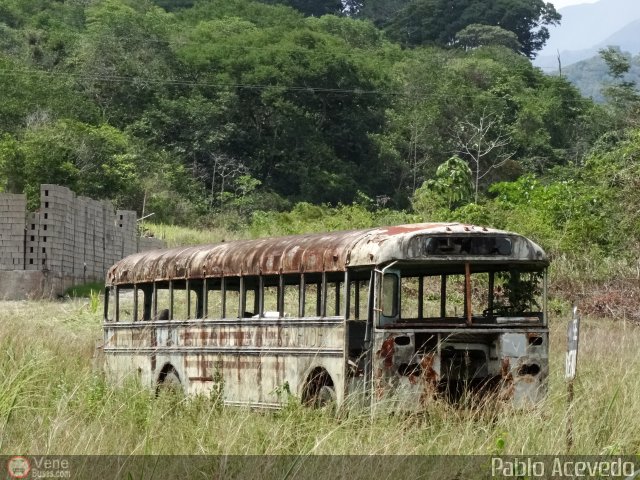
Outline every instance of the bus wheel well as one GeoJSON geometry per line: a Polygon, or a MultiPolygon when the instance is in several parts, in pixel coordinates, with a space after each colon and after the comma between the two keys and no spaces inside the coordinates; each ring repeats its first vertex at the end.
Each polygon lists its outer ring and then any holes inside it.
{"type": "Polygon", "coordinates": [[[322,367],[316,367],[310,372],[305,381],[302,396],[302,400],[305,405],[320,407],[325,405],[330,400],[335,400],[335,394],[334,383],[330,375],[326,369],[322,367]]]}
{"type": "Polygon", "coordinates": [[[176,369],[170,363],[166,363],[162,368],[158,376],[156,387],[156,391],[157,395],[161,390],[182,390],[182,383],[179,375],[176,369]]]}

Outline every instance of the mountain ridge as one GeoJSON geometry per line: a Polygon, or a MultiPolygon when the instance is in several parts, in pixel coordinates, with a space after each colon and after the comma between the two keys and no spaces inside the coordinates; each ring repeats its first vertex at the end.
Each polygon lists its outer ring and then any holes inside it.
{"type": "Polygon", "coordinates": [[[589,58],[597,54],[599,49],[612,45],[618,46],[623,50],[634,54],[640,52],[640,39],[637,33],[640,23],[640,3],[635,0],[601,0],[595,3],[575,5],[558,9],[562,16],[561,25],[549,27],[550,37],[547,43],[533,63],[537,66],[550,73],[558,69],[557,58],[559,52],[563,67],[589,58]]]}

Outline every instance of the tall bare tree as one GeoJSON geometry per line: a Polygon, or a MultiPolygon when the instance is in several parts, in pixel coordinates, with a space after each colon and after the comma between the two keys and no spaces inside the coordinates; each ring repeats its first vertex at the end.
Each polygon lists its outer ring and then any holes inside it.
{"type": "Polygon", "coordinates": [[[457,124],[454,134],[455,151],[469,162],[474,176],[474,202],[477,204],[480,180],[487,176],[491,171],[500,167],[513,157],[514,153],[507,150],[511,142],[511,136],[505,131],[500,119],[496,114],[489,112],[485,108],[478,118],[468,117],[457,124]]]}

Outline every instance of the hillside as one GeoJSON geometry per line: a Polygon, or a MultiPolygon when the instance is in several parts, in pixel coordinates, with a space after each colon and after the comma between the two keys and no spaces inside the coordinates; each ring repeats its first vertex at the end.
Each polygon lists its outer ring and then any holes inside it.
{"type": "Polygon", "coordinates": [[[577,5],[558,9],[562,16],[561,25],[549,27],[550,37],[545,46],[539,53],[533,63],[548,73],[552,73],[558,70],[557,57],[559,52],[563,67],[596,56],[599,49],[610,45],[618,46],[623,50],[635,54],[640,52],[640,38],[637,34],[640,24],[640,2],[628,0],[601,0],[595,3],[577,5]]]}
{"type": "MultiPolygon", "coordinates": [[[[608,68],[606,64],[599,55],[586,59],[563,68],[563,76],[580,90],[583,95],[600,103],[605,101],[602,92],[603,87],[611,83],[612,79],[608,72],[608,68]]],[[[625,77],[625,81],[635,82],[640,85],[640,66],[636,62],[631,64],[631,70],[625,77]]]]}

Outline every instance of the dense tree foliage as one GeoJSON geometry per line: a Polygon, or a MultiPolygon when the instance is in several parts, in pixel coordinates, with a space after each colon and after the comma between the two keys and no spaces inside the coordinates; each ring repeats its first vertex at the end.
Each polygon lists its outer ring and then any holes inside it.
{"type": "MultiPolygon", "coordinates": [[[[627,201],[633,197],[633,177],[604,172],[636,171],[619,163],[612,152],[636,149],[637,134],[624,130],[636,127],[637,109],[623,108],[637,99],[636,87],[615,74],[627,64],[613,51],[606,53],[614,79],[608,91],[612,108],[604,108],[583,97],[563,78],[546,76],[528,61],[549,35],[545,27],[560,19],[551,5],[541,1],[417,0],[326,2],[229,0],[215,1],[110,0],[53,2],[42,0],[0,0],[0,189],[36,195],[39,182],[57,182],[94,197],[113,198],[119,206],[155,212],[159,220],[171,222],[224,222],[235,225],[252,220],[265,232],[270,221],[297,221],[303,215],[318,215],[318,225],[331,226],[326,205],[339,205],[340,212],[353,216],[352,224],[409,218],[390,209],[412,208],[424,217],[478,220],[509,227],[510,218],[524,213],[521,196],[534,195],[530,204],[542,209],[540,224],[572,229],[562,219],[571,211],[585,222],[584,231],[603,231],[612,217],[587,217],[589,202],[627,201]],[[609,198],[605,183],[622,181],[626,197],[609,198]]],[[[612,239],[599,241],[603,250],[616,247],[612,239]]]]}
{"type": "Polygon", "coordinates": [[[344,6],[340,0],[261,0],[265,3],[272,4],[281,4],[289,6],[300,11],[306,15],[319,17],[320,16],[328,14],[339,14],[343,12],[344,6]]]}
{"type": "Polygon", "coordinates": [[[544,45],[549,36],[547,25],[557,24],[561,18],[552,4],[541,0],[412,0],[395,15],[390,25],[390,31],[393,37],[402,43],[410,46],[429,44],[445,46],[454,44],[458,33],[470,25],[477,24],[500,27],[515,34],[520,45],[520,51],[531,59],[544,45]]]}

